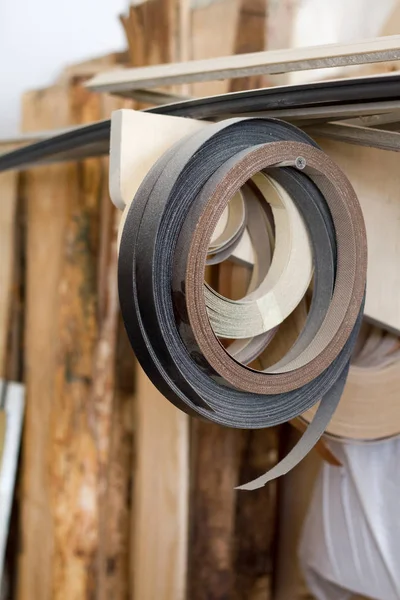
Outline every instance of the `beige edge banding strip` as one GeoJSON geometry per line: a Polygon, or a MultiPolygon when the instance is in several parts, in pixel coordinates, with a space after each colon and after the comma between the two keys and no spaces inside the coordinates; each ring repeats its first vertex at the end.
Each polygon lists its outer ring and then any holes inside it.
{"type": "Polygon", "coordinates": [[[233,167],[209,201],[202,215],[193,237],[189,255],[186,282],[188,313],[197,342],[213,368],[231,384],[243,390],[258,393],[286,392],[297,388],[311,381],[330,365],[339,353],[354,326],[364,292],[366,268],[365,229],[360,207],[353,189],[339,168],[320,150],[298,142],[274,142],[250,152],[238,167],[233,167]],[[214,226],[233,193],[246,181],[261,170],[291,159],[293,166],[298,156],[304,157],[307,163],[306,172],[324,194],[330,208],[337,235],[338,255],[336,283],[332,301],[321,329],[306,350],[278,373],[270,370],[266,372],[254,372],[228,358],[227,354],[216,338],[207,314],[203,291],[203,277],[205,257],[214,226]]]}
{"type": "MultiPolygon", "coordinates": [[[[345,388],[340,402],[326,430],[327,435],[335,438],[362,441],[369,441],[382,439],[400,435],[400,341],[398,337],[374,327],[371,331],[362,345],[360,351],[354,356],[345,388]]],[[[306,422],[310,422],[315,414],[317,406],[306,411],[302,416],[306,422]]]]}
{"type": "Polygon", "coordinates": [[[272,208],[276,231],[275,250],[270,268],[258,288],[241,300],[237,301],[224,298],[206,285],[204,292],[209,318],[215,334],[220,337],[233,338],[247,338],[259,335],[272,329],[281,323],[294,309],[302,299],[310,283],[313,269],[312,253],[305,224],[297,208],[284,188],[263,174],[255,174],[252,180],[272,208]]]}

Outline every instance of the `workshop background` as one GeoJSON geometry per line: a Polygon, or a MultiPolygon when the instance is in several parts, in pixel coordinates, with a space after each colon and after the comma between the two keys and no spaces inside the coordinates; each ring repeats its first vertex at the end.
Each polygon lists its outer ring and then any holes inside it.
{"type": "MultiPolygon", "coordinates": [[[[0,561],[1,600],[302,600],[315,598],[305,579],[308,544],[318,536],[313,532],[301,541],[302,529],[316,479],[325,461],[335,461],[323,444],[285,477],[251,493],[240,493],[234,487],[273,466],[301,434],[290,425],[255,431],[227,429],[188,417],[166,401],[149,381],[135,359],[125,333],[119,311],[116,281],[118,212],[109,200],[107,157],[0,174],[0,380],[22,383],[25,400],[16,408],[14,456],[15,481],[0,479],[0,561]]],[[[70,0],[66,2],[0,0],[0,153],[15,146],[17,136],[101,120],[118,108],[144,108],[144,103],[89,91],[84,83],[99,72],[121,66],[140,66],[241,53],[357,40],[400,33],[400,0],[149,0],[131,4],[124,0],[70,0]]],[[[337,77],[373,74],[400,68],[398,63],[369,65],[174,86],[173,93],[196,96],[337,77]]],[[[222,264],[207,275],[222,294],[239,296],[247,278],[240,265],[222,264]]],[[[321,585],[318,600],[359,599],[333,582],[321,585]]],[[[382,595],[382,600],[400,599],[400,581],[390,574],[399,595],[382,595]]],[[[360,577],[368,578],[361,565],[360,577]]]]}

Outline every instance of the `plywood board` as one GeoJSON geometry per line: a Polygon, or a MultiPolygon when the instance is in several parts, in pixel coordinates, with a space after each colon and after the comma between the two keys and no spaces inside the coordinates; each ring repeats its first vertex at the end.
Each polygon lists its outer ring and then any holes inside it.
{"type": "Polygon", "coordinates": [[[342,169],[354,187],[361,205],[367,229],[368,255],[367,293],[365,311],[367,318],[387,328],[400,332],[400,303],[399,299],[400,283],[400,201],[399,193],[400,185],[399,153],[372,148],[360,147],[336,141],[317,139],[322,148],[342,169]]]}
{"type": "Polygon", "coordinates": [[[396,60],[400,59],[400,36],[396,35],[345,44],[333,44],[303,48],[270,51],[177,63],[113,71],[97,75],[87,83],[92,90],[116,93],[131,90],[202,81],[209,81],[264,74],[273,74],[326,67],[342,66],[396,60]]]}

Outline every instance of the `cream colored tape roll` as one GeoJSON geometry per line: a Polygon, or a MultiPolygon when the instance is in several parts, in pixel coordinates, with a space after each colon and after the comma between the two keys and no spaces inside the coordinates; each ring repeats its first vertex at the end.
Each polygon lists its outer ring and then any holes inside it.
{"type": "Polygon", "coordinates": [[[221,218],[224,223],[222,231],[219,231],[220,223],[218,223],[209,247],[209,254],[213,255],[223,250],[231,244],[239,234],[243,232],[245,226],[246,216],[245,202],[241,191],[238,191],[231,200],[226,210],[223,214],[221,218]]]}
{"type": "MultiPolygon", "coordinates": [[[[340,403],[326,430],[326,434],[339,438],[365,441],[370,441],[400,435],[400,338],[373,328],[357,349],[340,403]]],[[[311,421],[315,412],[315,406],[302,415],[306,421],[311,421]]]]}
{"type": "MultiPolygon", "coordinates": [[[[286,472],[301,460],[321,436],[340,397],[346,379],[349,362],[360,324],[364,298],[366,266],[366,238],[361,212],[353,190],[343,174],[306,136],[288,124],[266,119],[248,119],[214,124],[188,137],[160,158],[141,185],[129,210],[122,235],[119,258],[119,289],[121,306],[127,331],[141,364],[158,388],[179,408],[217,423],[233,427],[258,428],[272,426],[294,418],[323,398],[315,418],[294,450],[272,470],[243,487],[253,489],[286,472]],[[260,170],[272,175],[277,182],[282,174],[288,180],[284,190],[293,188],[292,196],[305,220],[313,249],[320,250],[322,241],[326,250],[321,262],[322,251],[313,252],[316,263],[315,290],[329,270],[328,302],[321,312],[315,332],[313,320],[308,320],[300,338],[306,340],[283,366],[260,373],[240,365],[224,350],[211,327],[204,296],[204,272],[210,241],[217,222],[233,195],[260,170]],[[283,164],[293,166],[286,171],[280,170],[283,164]]],[[[313,295],[310,313],[315,299],[324,289],[313,295]]]]}
{"type": "Polygon", "coordinates": [[[294,309],[302,299],[309,285],[312,276],[313,266],[312,254],[306,226],[297,208],[284,188],[265,174],[258,173],[253,176],[252,180],[272,209],[276,231],[275,250],[270,268],[258,288],[241,300],[237,301],[226,299],[207,286],[205,288],[205,296],[208,313],[214,332],[217,336],[229,338],[247,338],[259,335],[272,329],[281,323],[294,309]]]}

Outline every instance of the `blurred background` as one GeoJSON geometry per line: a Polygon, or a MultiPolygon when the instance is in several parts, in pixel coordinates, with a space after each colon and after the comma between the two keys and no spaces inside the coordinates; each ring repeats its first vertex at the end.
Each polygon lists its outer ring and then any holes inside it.
{"type": "MultiPolygon", "coordinates": [[[[121,323],[116,292],[116,233],[119,217],[108,199],[108,159],[101,158],[2,175],[0,320],[0,378],[25,384],[25,413],[20,455],[15,451],[16,473],[14,494],[5,488],[3,511],[5,557],[1,592],[3,600],[312,600],[298,560],[298,545],[314,482],[324,461],[336,462],[323,443],[287,477],[252,493],[239,493],[233,488],[273,466],[299,438],[298,430],[288,425],[266,431],[230,430],[187,418],[163,399],[136,364],[121,323]]],[[[47,0],[0,0],[0,135],[3,152],[15,146],[15,136],[107,119],[113,109],[145,107],[143,103],[89,92],[84,83],[98,72],[125,66],[139,66],[241,53],[357,40],[400,33],[400,0],[152,0],[130,3],[125,0],[70,0],[64,3],[47,0]]],[[[365,75],[398,69],[398,63],[372,65],[196,84],[172,90],[177,93],[196,96],[343,76],[365,75]]],[[[249,276],[240,265],[230,264],[208,271],[207,278],[225,295],[239,298],[249,276]]],[[[344,600],[354,596],[340,592],[318,598],[344,600]]]]}
{"type": "MultiPolygon", "coordinates": [[[[118,18],[129,6],[129,2],[124,0],[71,0],[62,4],[43,0],[13,2],[2,0],[0,7],[0,70],[2,78],[2,92],[0,100],[0,130],[2,137],[14,135],[19,129],[20,97],[25,90],[49,85],[59,74],[63,67],[88,58],[114,51],[123,51],[126,47],[126,39],[118,18]]],[[[395,18],[397,0],[354,0],[350,3],[343,0],[269,0],[267,9],[270,14],[267,25],[266,45],[269,49],[352,41],[397,33],[398,25],[395,18]],[[274,12],[278,13],[279,19],[273,18],[274,12]]],[[[217,15],[236,10],[232,7],[241,3],[224,0],[196,0],[191,3],[187,1],[193,11],[207,11],[207,5],[220,4],[217,15]]],[[[215,40],[210,30],[210,41],[207,48],[207,54],[213,51],[217,56],[220,39],[215,40]]],[[[293,80],[300,81],[315,77],[315,73],[304,72],[290,75],[293,80]]],[[[221,35],[226,39],[233,35],[233,29],[222,32],[223,23],[219,23],[221,35]]],[[[253,2],[254,6],[264,10],[263,2],[253,2]]],[[[229,44],[224,49],[229,55],[229,44]]]]}

